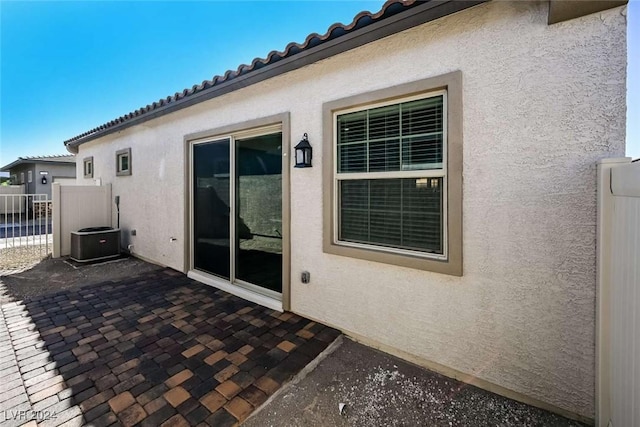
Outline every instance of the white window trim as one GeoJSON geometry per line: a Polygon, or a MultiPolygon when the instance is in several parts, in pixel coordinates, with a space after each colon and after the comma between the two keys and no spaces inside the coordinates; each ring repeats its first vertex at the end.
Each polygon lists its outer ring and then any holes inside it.
{"type": "Polygon", "coordinates": [[[390,101],[365,104],[357,107],[334,111],[332,119],[333,127],[333,163],[332,167],[333,173],[333,199],[332,220],[335,225],[332,238],[334,245],[371,250],[387,253],[437,260],[448,260],[448,254],[448,209],[448,196],[447,192],[448,184],[447,176],[448,152],[448,137],[447,133],[448,127],[447,119],[448,115],[447,89],[428,92],[418,95],[410,96],[394,99],[390,101]],[[339,181],[346,180],[379,179],[381,178],[389,179],[408,178],[442,178],[442,241],[443,253],[439,254],[372,244],[358,243],[339,240],[340,221],[339,181]],[[337,120],[338,116],[355,112],[370,110],[376,108],[404,103],[429,98],[443,95],[443,158],[442,167],[438,169],[430,169],[403,171],[381,172],[338,173],[338,131],[337,120]]]}
{"type": "Polygon", "coordinates": [[[33,171],[29,170],[27,173],[27,177],[28,183],[32,183],[33,181],[33,171]]]}
{"type": "Polygon", "coordinates": [[[124,153],[118,155],[118,172],[125,172],[129,171],[129,161],[128,163],[129,158],[128,154],[124,153]],[[127,162],[126,169],[123,165],[123,159],[127,158],[127,162]]]}

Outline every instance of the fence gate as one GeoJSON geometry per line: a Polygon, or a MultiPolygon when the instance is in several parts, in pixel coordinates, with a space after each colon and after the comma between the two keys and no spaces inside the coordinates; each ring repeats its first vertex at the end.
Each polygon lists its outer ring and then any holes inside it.
{"type": "Polygon", "coordinates": [[[48,256],[52,251],[52,205],[46,194],[0,194],[0,271],[13,270],[23,268],[48,256]]]}
{"type": "Polygon", "coordinates": [[[596,424],[605,427],[609,425],[615,427],[640,426],[640,162],[631,163],[629,159],[609,159],[601,161],[598,167],[598,281],[597,304],[597,386],[596,424]]]}

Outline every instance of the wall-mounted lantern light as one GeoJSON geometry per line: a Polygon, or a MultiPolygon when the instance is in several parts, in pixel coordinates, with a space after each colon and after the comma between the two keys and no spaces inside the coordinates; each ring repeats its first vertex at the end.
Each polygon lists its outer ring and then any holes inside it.
{"type": "Polygon", "coordinates": [[[296,160],[295,168],[306,168],[312,166],[312,148],[309,142],[307,133],[304,133],[303,138],[294,148],[295,150],[295,162],[296,160]]]}

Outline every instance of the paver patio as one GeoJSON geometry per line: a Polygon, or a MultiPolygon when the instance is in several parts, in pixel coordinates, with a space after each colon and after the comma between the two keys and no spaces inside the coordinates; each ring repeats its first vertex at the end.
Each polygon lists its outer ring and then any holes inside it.
{"type": "Polygon", "coordinates": [[[41,425],[46,426],[91,424],[96,426],[119,425],[167,426],[194,425],[233,425],[241,421],[321,352],[339,335],[338,331],[293,314],[276,312],[191,280],[171,269],[143,273],[137,277],[48,294],[2,305],[0,320],[0,425],[41,425]]]}

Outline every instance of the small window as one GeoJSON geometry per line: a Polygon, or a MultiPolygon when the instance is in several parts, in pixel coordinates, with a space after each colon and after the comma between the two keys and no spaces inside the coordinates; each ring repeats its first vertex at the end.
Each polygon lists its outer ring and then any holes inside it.
{"type": "Polygon", "coordinates": [[[131,175],[131,148],[116,151],[116,175],[119,176],[131,175]]]}
{"type": "Polygon", "coordinates": [[[21,172],[20,175],[20,184],[24,184],[25,182],[25,176],[24,172],[21,172]]]}
{"type": "Polygon", "coordinates": [[[93,178],[94,173],[93,162],[93,157],[88,157],[83,160],[83,170],[84,178],[93,178]]]}
{"type": "Polygon", "coordinates": [[[28,171],[28,183],[32,183],[33,179],[33,171],[29,170],[31,171],[28,171]]]}

